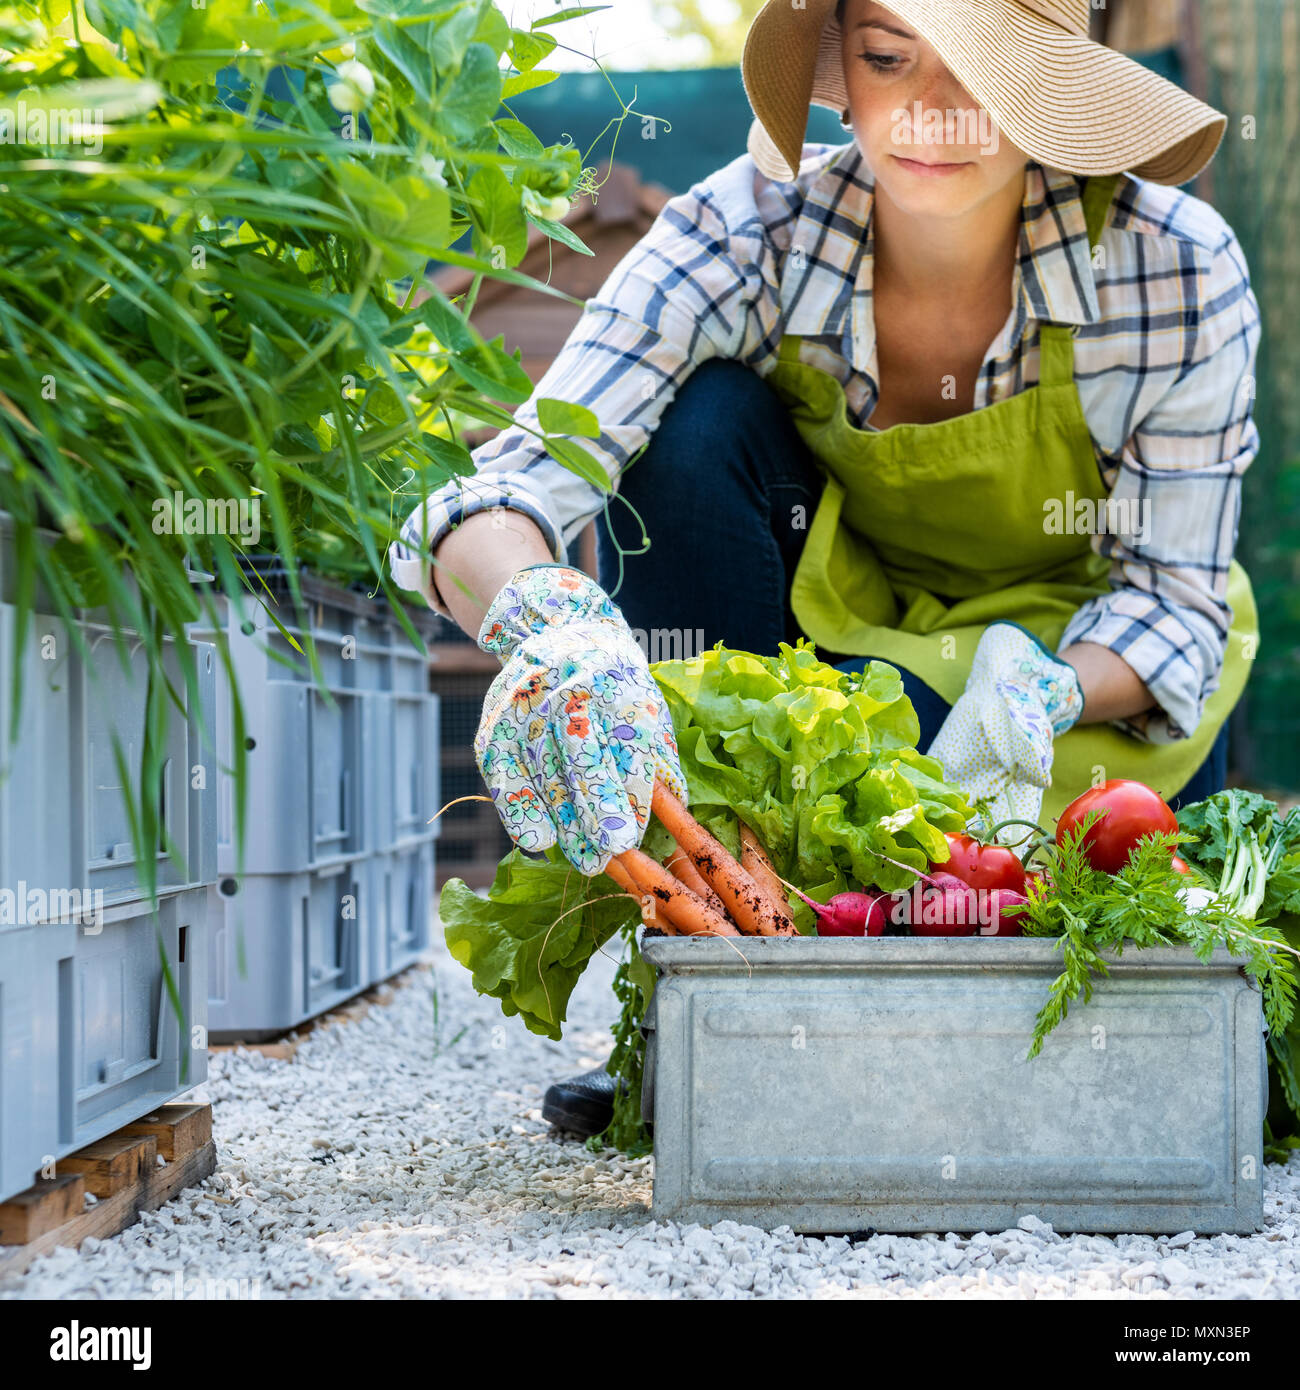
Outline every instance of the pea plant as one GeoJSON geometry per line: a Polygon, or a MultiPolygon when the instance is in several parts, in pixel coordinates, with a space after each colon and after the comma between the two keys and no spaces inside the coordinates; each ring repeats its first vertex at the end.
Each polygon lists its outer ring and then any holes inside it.
{"type": "MultiPolygon", "coordinates": [[[[177,653],[185,683],[197,698],[195,658],[181,638],[195,620],[218,629],[218,595],[239,606],[266,599],[249,573],[247,535],[220,525],[158,527],[160,499],[182,498],[186,510],[257,503],[262,546],[283,560],[295,610],[303,608],[297,568],[381,588],[402,614],[383,556],[399,520],[426,493],[473,468],[460,434],[467,423],[503,424],[533,389],[516,356],[475,332],[468,318],[484,276],[559,293],[518,271],[532,226],[580,253],[588,250],[559,220],[575,195],[594,190],[594,172],[571,144],[546,145],[509,111],[510,98],[557,75],[543,68],[558,24],[589,10],[559,10],[518,29],[488,0],[43,0],[0,10],[0,511],[6,513],[6,599],[16,608],[10,739],[17,731],[25,634],[34,603],[63,619],[78,646],[77,613],[97,609],[119,636],[144,647],[150,680],[140,765],[118,767],[129,793],[138,859],[150,877],[160,824],[155,788],[169,705],[181,702],[164,669],[164,651],[177,653]],[[452,304],[428,282],[430,260],[470,268],[472,287],[452,304]]],[[[598,483],[604,476],[574,438],[595,436],[596,420],[575,404],[548,402],[544,438],[557,459],[598,483]]],[[[234,669],[220,649],[235,697],[235,776],[242,803],[245,749],[234,669]]]]}

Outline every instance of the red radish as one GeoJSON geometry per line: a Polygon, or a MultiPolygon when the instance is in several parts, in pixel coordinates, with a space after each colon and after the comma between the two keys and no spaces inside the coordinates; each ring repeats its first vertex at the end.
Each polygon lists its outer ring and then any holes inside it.
{"type": "Polygon", "coordinates": [[[1177,873],[1192,876],[1192,871],[1186,861],[1180,856],[1175,854],[1172,859],[1172,866],[1177,873]]]}
{"type": "Polygon", "coordinates": [[[849,891],[837,894],[824,904],[819,904],[795,888],[796,894],[812,908],[818,919],[817,932],[818,936],[879,936],[883,934],[887,919],[885,896],[849,891]]]}
{"type": "Polygon", "coordinates": [[[974,934],[979,924],[978,901],[974,890],[951,873],[939,872],[929,875],[925,884],[916,888],[911,915],[911,931],[916,936],[968,936],[974,934]]]}
{"type": "Polygon", "coordinates": [[[1027,905],[1028,900],[1025,895],[1008,889],[998,889],[987,893],[986,904],[988,923],[980,926],[980,934],[988,936],[1022,936],[1021,914],[1003,915],[1006,909],[1027,905]]]}

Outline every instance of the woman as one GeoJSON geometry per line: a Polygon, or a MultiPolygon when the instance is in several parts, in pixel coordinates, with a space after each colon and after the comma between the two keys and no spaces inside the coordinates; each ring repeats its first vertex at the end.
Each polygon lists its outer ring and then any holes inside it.
{"type": "MultiPolygon", "coordinates": [[[[618,587],[618,608],[594,582],[557,562],[606,497],[542,453],[524,429],[509,429],[478,453],[478,477],[417,509],[393,553],[393,573],[502,657],[475,748],[509,833],[527,849],[554,843],[587,874],[642,837],[653,776],[681,784],[675,745],[633,628],[764,652],[802,634],[848,670],[874,657],[899,666],[922,723],[922,743],[972,797],[987,797],[997,815],[1049,816],[1100,777],[1139,777],[1172,798],[1197,799],[1224,784],[1227,715],[1241,694],[1257,635],[1250,586],[1234,555],[1242,474],[1258,448],[1250,411],[1259,316],[1238,242],[1217,212],[1176,189],[1206,165],[1223,135],[1225,118],[1128,59],[1087,39],[1089,0],[768,0],[747,37],[743,81],[756,117],[747,154],[670,203],[594,299],[534,396],[586,402],[602,428],[587,444],[625,501],[602,523],[601,580],[618,587]],[[810,100],[839,111],[854,140],[842,148],[802,145],[810,100]]],[[[607,1119],[613,1083],[602,1071],[550,1089],[548,1117],[583,1132],[607,1119]]],[[[536,429],[532,402],[516,418],[536,429]]]]}

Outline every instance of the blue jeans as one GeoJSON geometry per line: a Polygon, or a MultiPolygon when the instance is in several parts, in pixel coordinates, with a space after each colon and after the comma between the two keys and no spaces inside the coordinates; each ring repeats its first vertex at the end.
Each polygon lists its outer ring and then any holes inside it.
{"type": "MultiPolygon", "coordinates": [[[[633,628],[693,634],[688,645],[696,651],[721,640],[733,648],[769,654],[802,635],[789,603],[791,583],[822,489],[821,471],[778,396],[756,373],[735,360],[714,359],[693,370],[667,408],[641,457],[624,473],[618,496],[597,523],[600,578],[633,628]],[[645,548],[634,510],[652,543],[645,548]]],[[[1173,804],[1188,804],[1223,788],[1226,778],[1228,731],[1225,725],[1206,760],[1173,804]]],[[[929,746],[951,706],[914,674],[903,669],[902,679],[920,720],[922,749],[929,746]]],[[[820,652],[823,659],[846,670],[859,670],[867,658],[820,652]]]]}

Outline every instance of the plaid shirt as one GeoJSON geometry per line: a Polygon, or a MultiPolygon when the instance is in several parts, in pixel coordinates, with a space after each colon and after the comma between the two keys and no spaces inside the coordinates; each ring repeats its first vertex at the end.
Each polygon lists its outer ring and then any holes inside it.
{"type": "MultiPolygon", "coordinates": [[[[1172,188],[1124,176],[1094,265],[1077,177],[1031,163],[1027,175],[1011,313],[986,355],[975,386],[975,410],[1038,384],[1040,322],[1076,325],[1075,377],[1105,488],[1140,521],[1137,535],[1094,534],[1093,548],[1111,561],[1111,592],[1082,605],[1059,646],[1087,640],[1118,652],[1149,687],[1159,707],[1118,725],[1153,742],[1172,741],[1193,730],[1221,674],[1232,613],[1224,597],[1238,526],[1242,474],[1258,450],[1251,413],[1260,314],[1234,233],[1211,206],[1172,188]]],[[[767,181],[744,155],[665,205],[653,226],[613,271],[516,418],[539,429],[534,403],[540,396],[580,402],[597,414],[602,433],[582,443],[616,482],[694,366],[714,356],[736,358],[766,376],[783,333],[802,334],[801,360],[831,374],[844,385],[851,423],[866,430],[879,391],[872,292],[874,182],[856,146],[808,146],[795,182],[767,181]]],[[[508,507],[528,514],[542,530],[558,559],[605,502],[603,494],[546,455],[535,438],[509,427],[475,453],[476,477],[451,483],[415,509],[390,553],[395,580],[444,610],[418,553],[423,533],[432,552],[448,529],[479,510],[508,507]]]]}

